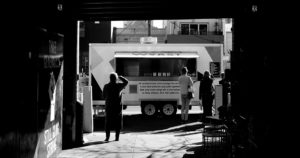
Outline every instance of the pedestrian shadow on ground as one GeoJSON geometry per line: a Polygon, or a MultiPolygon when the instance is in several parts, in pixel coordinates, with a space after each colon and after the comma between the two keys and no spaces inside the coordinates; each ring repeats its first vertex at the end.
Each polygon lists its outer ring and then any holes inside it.
{"type": "Polygon", "coordinates": [[[87,146],[94,145],[105,144],[109,142],[105,141],[95,141],[93,142],[87,142],[82,145],[83,146],[87,146]]]}
{"type": "Polygon", "coordinates": [[[123,129],[122,131],[126,133],[141,132],[145,132],[149,133],[160,132],[164,133],[164,130],[169,130],[170,132],[174,131],[178,131],[178,132],[182,131],[186,131],[196,129],[200,126],[196,125],[191,126],[190,124],[193,123],[198,122],[199,124],[199,114],[193,114],[189,115],[189,121],[185,123],[181,123],[181,115],[177,114],[177,115],[167,117],[163,116],[156,116],[152,117],[140,115],[129,116],[125,116],[123,119],[123,129]]]}
{"type": "Polygon", "coordinates": [[[182,137],[191,135],[202,134],[203,132],[202,128],[201,130],[194,131],[185,133],[177,134],[173,136],[177,137],[182,137]]]}
{"type": "MultiPolygon", "coordinates": [[[[159,134],[172,132],[173,133],[192,132],[190,131],[200,133],[202,130],[204,126],[204,124],[200,122],[192,122],[190,123],[182,124],[168,128],[160,130],[157,130],[150,133],[153,134],[159,134]]],[[[183,135],[176,135],[179,136],[185,136],[183,135]]],[[[184,134],[187,135],[189,134],[184,134]]]]}
{"type": "MultiPolygon", "coordinates": [[[[179,114],[173,116],[165,117],[160,115],[152,116],[154,117],[144,116],[140,114],[136,114],[138,115],[127,115],[123,116],[123,127],[121,131],[123,134],[126,133],[133,133],[137,132],[138,133],[142,132],[151,133],[155,133],[160,134],[158,133],[173,132],[180,132],[196,130],[203,127],[202,126],[202,125],[192,123],[201,123],[199,120],[201,116],[202,115],[196,114],[189,114],[189,121],[186,123],[181,123],[181,115],[179,114]]],[[[96,118],[98,119],[94,119],[94,131],[104,131],[105,118],[96,118]]]]}
{"type": "MultiPolygon", "coordinates": [[[[193,158],[197,157],[202,158],[227,158],[230,154],[230,152],[225,150],[223,146],[216,146],[212,148],[209,148],[205,149],[203,145],[203,142],[199,142],[191,145],[193,147],[188,148],[186,154],[184,154],[182,158],[193,158]]],[[[208,143],[208,146],[211,146],[211,143],[208,143]]]]}
{"type": "Polygon", "coordinates": [[[186,150],[186,154],[184,154],[182,158],[193,158],[197,157],[201,158],[199,157],[203,158],[204,157],[204,153],[206,153],[202,150],[204,150],[203,143],[201,142],[196,143],[192,144],[193,147],[191,147],[186,150]]]}

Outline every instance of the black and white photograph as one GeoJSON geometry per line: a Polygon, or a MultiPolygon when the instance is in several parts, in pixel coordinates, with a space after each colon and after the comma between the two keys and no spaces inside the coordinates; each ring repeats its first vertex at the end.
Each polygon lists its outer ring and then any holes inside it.
{"type": "Polygon", "coordinates": [[[1,70],[2,86],[0,113],[0,158],[245,158],[268,157],[291,157],[287,149],[296,135],[291,133],[297,128],[297,123],[289,125],[296,115],[289,113],[296,110],[295,104],[290,102],[298,99],[289,93],[297,94],[297,71],[289,72],[295,67],[290,64],[296,50],[291,52],[281,47],[297,48],[293,45],[283,45],[290,39],[282,38],[280,34],[292,33],[297,20],[288,21],[274,13],[284,11],[273,9],[267,1],[247,0],[238,2],[231,0],[226,1],[218,0],[213,1],[195,0],[180,1],[152,0],[48,0],[38,1],[28,0],[5,6],[10,9],[3,21],[1,58],[3,66],[1,70]],[[284,25],[290,26],[291,30],[283,30],[284,25]]]}

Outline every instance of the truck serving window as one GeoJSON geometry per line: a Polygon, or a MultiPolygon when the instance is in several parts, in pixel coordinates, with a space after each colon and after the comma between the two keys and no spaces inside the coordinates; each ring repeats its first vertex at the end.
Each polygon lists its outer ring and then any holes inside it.
{"type": "Polygon", "coordinates": [[[117,73],[125,76],[132,77],[138,77],[136,76],[145,77],[175,77],[180,76],[181,72],[181,68],[185,66],[187,67],[189,71],[189,75],[193,77],[196,77],[196,58],[116,58],[116,69],[117,73]]]}

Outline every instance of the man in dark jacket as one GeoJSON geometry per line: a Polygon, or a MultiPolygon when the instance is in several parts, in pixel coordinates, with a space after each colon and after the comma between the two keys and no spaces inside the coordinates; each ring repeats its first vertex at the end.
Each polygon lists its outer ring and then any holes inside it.
{"type": "Polygon", "coordinates": [[[112,128],[115,129],[116,134],[115,139],[117,141],[119,140],[119,136],[122,125],[122,95],[121,91],[126,87],[128,83],[127,79],[121,76],[118,77],[117,73],[111,73],[110,76],[110,82],[104,86],[103,92],[103,96],[105,100],[105,110],[106,114],[105,121],[105,125],[106,137],[105,141],[108,141],[110,136],[110,131],[112,128]],[[117,81],[118,78],[121,82],[117,81]]]}
{"type": "Polygon", "coordinates": [[[202,100],[203,112],[203,118],[204,120],[206,116],[212,116],[212,110],[214,95],[213,79],[212,79],[210,74],[209,71],[205,71],[204,74],[203,79],[201,81],[200,86],[200,90],[199,99],[202,100]]]}
{"type": "Polygon", "coordinates": [[[220,106],[218,110],[219,110],[219,116],[221,119],[225,119],[227,115],[228,98],[228,94],[229,94],[231,89],[231,85],[229,75],[229,69],[226,69],[224,74],[223,72],[221,75],[222,76],[222,80],[219,81],[219,84],[222,85],[222,106],[220,106]]]}

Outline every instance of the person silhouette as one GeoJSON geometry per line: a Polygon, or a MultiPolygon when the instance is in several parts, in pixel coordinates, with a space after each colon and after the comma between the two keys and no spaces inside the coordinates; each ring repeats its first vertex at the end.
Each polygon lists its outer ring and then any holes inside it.
{"type": "Polygon", "coordinates": [[[213,80],[209,71],[205,71],[204,74],[203,79],[201,81],[199,91],[199,98],[202,102],[203,110],[203,114],[202,121],[205,122],[206,115],[207,116],[212,116],[212,108],[213,104],[214,94],[213,80]]]}
{"type": "Polygon", "coordinates": [[[221,74],[222,80],[219,81],[219,84],[222,85],[222,95],[223,101],[222,99],[222,104],[219,108],[218,110],[219,110],[220,117],[221,119],[225,119],[227,115],[228,101],[228,94],[230,93],[231,89],[231,84],[229,75],[229,71],[231,70],[227,69],[224,71],[226,72],[221,74]]]}
{"type": "Polygon", "coordinates": [[[188,94],[188,88],[193,86],[193,82],[191,77],[187,75],[188,71],[187,67],[183,67],[182,69],[182,73],[180,77],[178,79],[180,87],[181,99],[182,104],[181,109],[181,120],[182,122],[186,122],[188,120],[188,116],[190,100],[188,97],[187,92],[188,94]]]}
{"type": "Polygon", "coordinates": [[[111,129],[115,129],[115,140],[119,142],[120,129],[121,131],[122,125],[122,95],[121,91],[127,86],[128,82],[128,81],[125,77],[119,76],[118,78],[118,74],[114,72],[113,71],[110,75],[110,82],[106,84],[105,85],[103,91],[103,96],[105,100],[105,127],[106,137],[105,141],[109,141],[110,135],[110,131],[111,129]]]}

